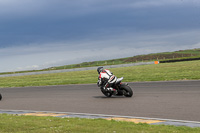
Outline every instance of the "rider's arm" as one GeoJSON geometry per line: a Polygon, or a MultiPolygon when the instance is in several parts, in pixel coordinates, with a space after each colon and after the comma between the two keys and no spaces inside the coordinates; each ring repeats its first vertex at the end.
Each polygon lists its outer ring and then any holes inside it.
{"type": "Polygon", "coordinates": [[[97,84],[99,88],[100,87],[102,83],[101,77],[99,75],[98,80],[97,84]]]}
{"type": "Polygon", "coordinates": [[[97,83],[98,87],[102,86],[101,85],[101,81],[99,79],[97,83]]]}

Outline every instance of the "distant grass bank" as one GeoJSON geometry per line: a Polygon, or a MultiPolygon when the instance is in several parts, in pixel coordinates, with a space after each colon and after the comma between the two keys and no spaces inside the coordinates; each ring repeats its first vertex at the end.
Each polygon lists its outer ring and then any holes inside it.
{"type": "Polygon", "coordinates": [[[81,133],[85,132],[86,133],[183,133],[187,132],[194,133],[200,132],[200,128],[194,128],[179,126],[181,127],[162,125],[151,125],[145,124],[139,123],[141,124],[136,124],[132,122],[128,122],[116,121],[112,120],[110,121],[102,119],[88,119],[72,118],[68,118],[46,117],[24,116],[19,116],[4,114],[0,114],[0,133],[54,133],[81,133]]]}
{"type": "MultiPolygon", "coordinates": [[[[199,80],[200,78],[200,61],[188,61],[186,62],[166,63],[162,64],[154,65],[156,64],[151,65],[135,66],[129,67],[115,68],[109,69],[118,77],[124,77],[124,82],[150,81],[160,81],[181,80],[199,80]]],[[[8,87],[14,87],[35,86],[60,85],[71,84],[79,84],[96,83],[98,74],[97,74],[96,70],[90,70],[86,71],[82,71],[70,72],[60,73],[46,74],[36,75],[32,75],[13,77],[1,77],[0,80],[0,86],[1,88],[8,87]]]]}
{"type": "Polygon", "coordinates": [[[178,50],[180,51],[169,52],[155,53],[144,55],[139,55],[131,57],[122,58],[116,59],[104,60],[100,61],[84,62],[77,64],[73,64],[61,66],[56,66],[44,69],[36,70],[17,71],[13,72],[6,72],[0,73],[0,75],[8,74],[23,73],[30,72],[49,71],[53,70],[70,69],[78,68],[89,67],[101,66],[114,65],[125,64],[143,62],[150,62],[154,61],[167,62],[172,62],[186,60],[200,60],[200,48],[195,48],[197,49],[178,50]]]}

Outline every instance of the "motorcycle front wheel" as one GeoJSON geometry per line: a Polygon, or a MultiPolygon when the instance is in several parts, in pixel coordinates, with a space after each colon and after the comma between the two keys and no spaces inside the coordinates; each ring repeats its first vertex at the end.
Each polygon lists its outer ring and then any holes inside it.
{"type": "Polygon", "coordinates": [[[2,99],[2,95],[0,93],[0,101],[2,99]]]}
{"type": "Polygon", "coordinates": [[[107,97],[111,97],[112,95],[112,93],[105,91],[102,89],[101,88],[101,92],[107,97]]]}

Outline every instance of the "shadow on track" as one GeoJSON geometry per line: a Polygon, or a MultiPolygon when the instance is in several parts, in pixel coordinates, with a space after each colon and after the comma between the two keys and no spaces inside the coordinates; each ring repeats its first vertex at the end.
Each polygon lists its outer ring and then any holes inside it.
{"type": "Polygon", "coordinates": [[[120,98],[126,98],[128,97],[120,96],[114,96],[110,97],[102,96],[93,96],[93,98],[100,98],[107,99],[120,98]]]}

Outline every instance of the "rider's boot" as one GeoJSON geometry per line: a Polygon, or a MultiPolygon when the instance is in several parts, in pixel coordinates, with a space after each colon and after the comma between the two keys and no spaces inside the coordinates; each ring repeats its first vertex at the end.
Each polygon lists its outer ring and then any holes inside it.
{"type": "Polygon", "coordinates": [[[107,91],[113,91],[113,88],[111,87],[107,88],[106,87],[107,91]]]}

